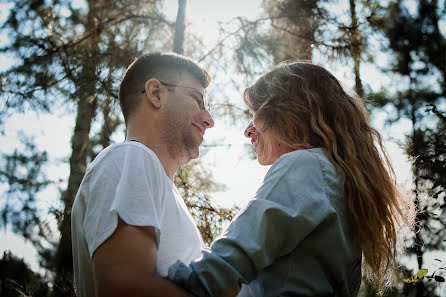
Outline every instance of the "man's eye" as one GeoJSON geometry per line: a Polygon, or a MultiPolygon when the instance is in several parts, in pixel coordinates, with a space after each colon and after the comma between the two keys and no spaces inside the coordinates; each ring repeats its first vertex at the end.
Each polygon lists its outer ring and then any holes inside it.
{"type": "Polygon", "coordinates": [[[202,108],[204,106],[203,101],[196,96],[193,96],[193,98],[197,103],[200,108],[202,108]]]}

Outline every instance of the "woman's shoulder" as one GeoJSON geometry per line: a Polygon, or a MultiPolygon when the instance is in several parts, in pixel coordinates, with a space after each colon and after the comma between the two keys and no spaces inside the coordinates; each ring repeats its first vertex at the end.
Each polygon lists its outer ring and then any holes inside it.
{"type": "Polygon", "coordinates": [[[282,155],[273,165],[283,166],[288,164],[289,165],[299,165],[299,167],[306,166],[315,168],[320,167],[321,170],[326,171],[337,171],[336,167],[330,161],[324,148],[314,148],[310,149],[296,150],[282,155]]]}
{"type": "Polygon", "coordinates": [[[310,168],[316,169],[321,166],[321,163],[329,162],[324,149],[322,148],[313,148],[311,149],[297,150],[284,154],[274,163],[272,167],[280,167],[299,168],[312,169],[310,168]]]}
{"type": "Polygon", "coordinates": [[[304,176],[311,173],[313,175],[319,175],[320,169],[320,163],[317,157],[320,149],[310,149],[306,150],[297,150],[284,154],[274,162],[274,163],[268,171],[265,177],[265,180],[278,179],[276,180],[293,179],[297,176],[304,176]]]}
{"type": "Polygon", "coordinates": [[[327,188],[330,188],[329,192],[333,194],[342,195],[343,191],[343,180],[341,172],[331,162],[328,157],[325,149],[321,148],[311,148],[313,149],[296,150],[281,156],[273,165],[270,170],[273,176],[277,176],[279,173],[284,177],[294,179],[298,176],[302,176],[304,179],[311,178],[317,178],[321,179],[327,188]]]}

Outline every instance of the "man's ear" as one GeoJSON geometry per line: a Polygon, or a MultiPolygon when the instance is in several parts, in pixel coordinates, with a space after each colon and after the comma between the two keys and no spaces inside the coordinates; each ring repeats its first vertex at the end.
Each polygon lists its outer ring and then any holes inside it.
{"type": "Polygon", "coordinates": [[[153,107],[157,109],[161,107],[161,84],[158,79],[152,78],[145,83],[145,91],[146,97],[148,101],[153,107]]]}

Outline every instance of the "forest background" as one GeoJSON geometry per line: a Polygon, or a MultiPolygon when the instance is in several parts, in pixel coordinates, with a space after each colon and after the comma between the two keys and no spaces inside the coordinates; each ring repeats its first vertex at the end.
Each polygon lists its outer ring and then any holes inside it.
{"type": "MultiPolygon", "coordinates": [[[[291,59],[311,60],[326,67],[348,87],[367,99],[373,123],[384,136],[400,184],[414,200],[418,211],[416,228],[411,230],[406,253],[400,257],[401,271],[392,287],[384,296],[445,296],[446,238],[446,4],[444,0],[265,0],[261,1],[111,0],[0,0],[0,7],[0,224],[2,230],[0,234],[0,296],[73,296],[70,227],[70,208],[86,167],[105,146],[124,140],[125,130],[117,101],[117,91],[122,73],[135,56],[152,51],[172,51],[190,56],[208,70],[214,78],[210,91],[210,101],[217,126],[207,132],[200,158],[182,167],[174,178],[208,245],[254,194],[268,168],[257,164],[250,145],[241,132],[249,121],[249,115],[241,99],[244,88],[277,63],[291,59]]],[[[363,281],[360,296],[377,296],[381,288],[363,281]]]]}

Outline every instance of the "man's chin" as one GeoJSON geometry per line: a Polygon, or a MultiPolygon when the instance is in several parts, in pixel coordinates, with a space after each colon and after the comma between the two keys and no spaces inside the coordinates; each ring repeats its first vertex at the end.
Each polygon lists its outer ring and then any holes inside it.
{"type": "Polygon", "coordinates": [[[190,147],[189,152],[190,159],[194,159],[198,158],[199,154],[199,148],[197,147],[193,147],[195,148],[191,148],[190,147]]]}
{"type": "Polygon", "coordinates": [[[199,156],[199,149],[197,148],[189,148],[188,150],[184,151],[184,152],[181,159],[180,160],[180,164],[182,165],[188,163],[190,160],[195,159],[199,156]]]}

